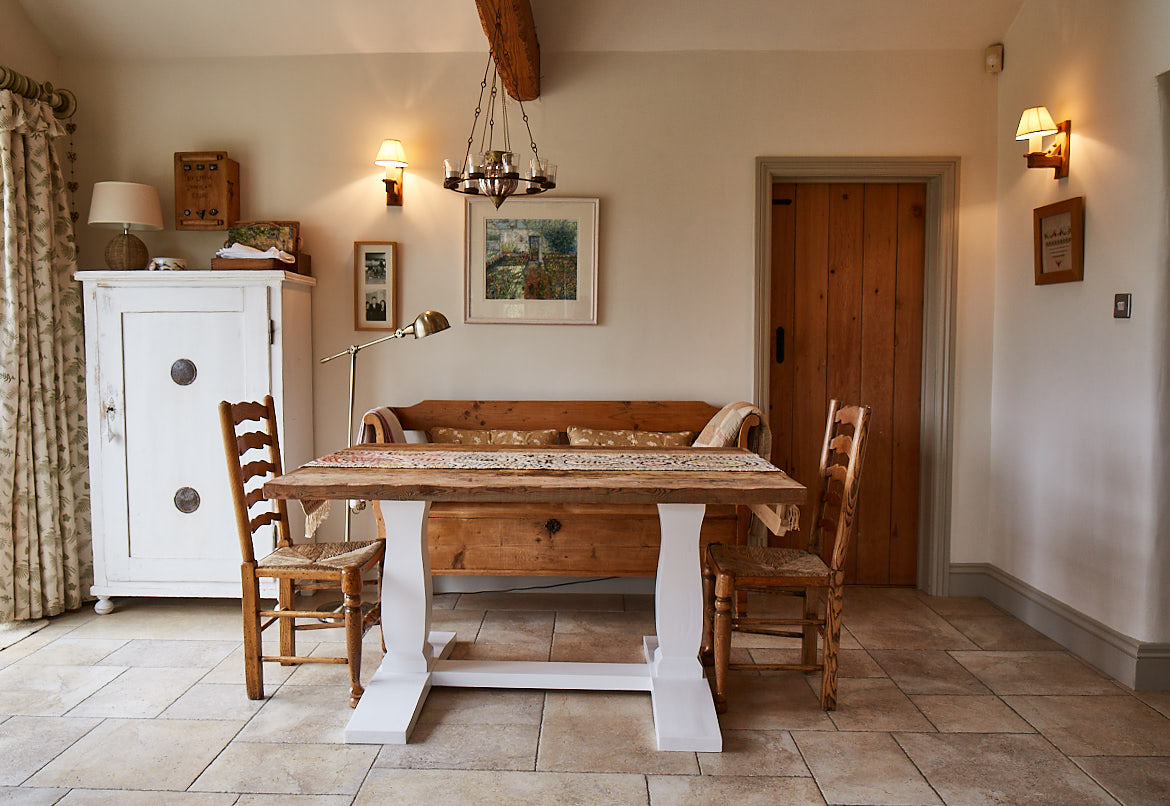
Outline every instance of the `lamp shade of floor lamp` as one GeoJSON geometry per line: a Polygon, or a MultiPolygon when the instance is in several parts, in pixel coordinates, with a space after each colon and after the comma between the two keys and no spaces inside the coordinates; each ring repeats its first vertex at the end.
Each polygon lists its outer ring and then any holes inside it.
{"type": "Polygon", "coordinates": [[[115,181],[95,182],[88,221],[90,226],[123,230],[121,234],[116,236],[107,244],[104,255],[108,268],[118,270],[146,268],[149,257],[145,244],[137,237],[131,234],[130,230],[155,231],[163,229],[160,204],[157,189],[150,185],[115,181]]]}

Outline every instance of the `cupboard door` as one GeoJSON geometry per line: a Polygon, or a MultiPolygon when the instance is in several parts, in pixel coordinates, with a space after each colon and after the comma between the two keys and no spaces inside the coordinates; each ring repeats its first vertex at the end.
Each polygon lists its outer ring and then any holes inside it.
{"type": "Polygon", "coordinates": [[[217,405],[220,400],[258,399],[270,391],[268,289],[259,288],[122,289],[107,302],[103,336],[109,349],[103,356],[103,386],[106,390],[106,479],[125,479],[108,487],[112,512],[125,528],[113,528],[105,548],[110,580],[195,581],[238,581],[239,548],[219,433],[217,405]]]}

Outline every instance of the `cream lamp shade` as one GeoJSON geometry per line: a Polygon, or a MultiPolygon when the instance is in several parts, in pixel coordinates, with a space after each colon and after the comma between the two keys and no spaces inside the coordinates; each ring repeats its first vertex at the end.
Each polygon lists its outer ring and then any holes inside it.
{"type": "Polygon", "coordinates": [[[130,230],[161,230],[163,226],[160,203],[157,191],[153,186],[136,183],[108,181],[95,183],[88,222],[90,226],[122,230],[122,234],[111,240],[105,249],[105,260],[110,269],[145,269],[149,257],[145,245],[139,238],[130,234],[130,230]]]}
{"type": "Polygon", "coordinates": [[[400,141],[396,139],[387,139],[382,142],[375,160],[375,164],[380,166],[401,168],[408,167],[409,163],[406,160],[404,150],[400,141]]]}
{"type": "Polygon", "coordinates": [[[1039,151],[1042,137],[1058,133],[1058,129],[1046,106],[1027,108],[1022,115],[1017,130],[1015,140],[1029,140],[1029,151],[1039,151]]]}

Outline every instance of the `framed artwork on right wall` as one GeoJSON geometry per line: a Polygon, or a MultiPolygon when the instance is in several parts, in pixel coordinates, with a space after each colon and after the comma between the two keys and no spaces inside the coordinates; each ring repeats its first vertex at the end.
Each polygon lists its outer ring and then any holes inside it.
{"type": "Polygon", "coordinates": [[[1083,281],[1084,230],[1084,197],[1076,197],[1034,209],[1034,272],[1036,285],[1083,281]]]}

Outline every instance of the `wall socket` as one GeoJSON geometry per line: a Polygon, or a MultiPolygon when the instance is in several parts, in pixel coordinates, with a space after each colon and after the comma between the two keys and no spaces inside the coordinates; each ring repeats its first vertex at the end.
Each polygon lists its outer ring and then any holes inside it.
{"type": "Polygon", "coordinates": [[[1131,318],[1131,309],[1132,295],[1129,293],[1119,293],[1114,296],[1113,318],[1118,319],[1127,319],[1131,318]]]}

